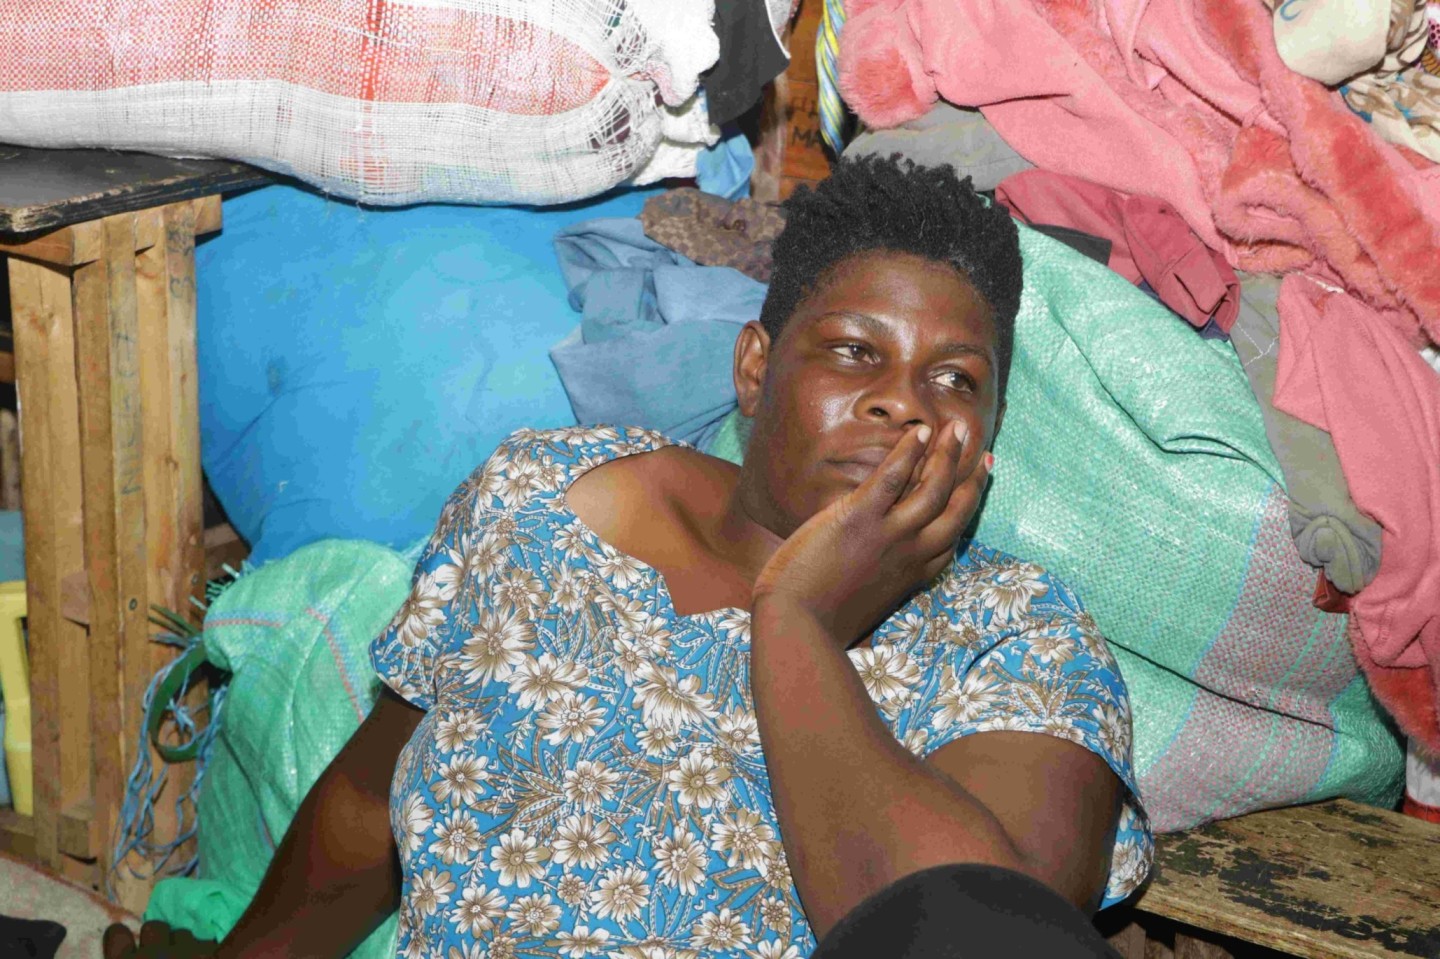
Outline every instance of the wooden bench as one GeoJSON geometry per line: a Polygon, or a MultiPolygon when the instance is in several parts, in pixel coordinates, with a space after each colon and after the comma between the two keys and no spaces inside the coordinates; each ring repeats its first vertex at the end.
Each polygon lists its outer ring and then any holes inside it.
{"type": "MultiPolygon", "coordinates": [[[[98,887],[108,869],[142,720],[141,703],[150,677],[175,651],[152,642],[151,604],[184,611],[204,585],[195,328],[194,238],[220,228],[220,193],[269,181],[244,164],[166,159],[105,151],[52,151],[0,146],[0,258],[7,260],[20,420],[34,772],[34,816],[0,809],[0,848],[40,862],[66,878],[98,887]]],[[[186,786],[187,768],[178,767],[155,805],[157,840],[177,835],[173,800],[186,786]]],[[[116,891],[127,908],[144,907],[150,884],[122,879],[116,891]]],[[[153,864],[134,862],[143,875],[153,864]]]]}
{"type": "Polygon", "coordinates": [[[1158,837],[1156,875],[1136,903],[1101,916],[1100,924],[1124,959],[1218,959],[1282,955],[1322,959],[1407,959],[1440,957],[1440,825],[1344,800],[1273,810],[1211,824],[1190,832],[1158,837]]]}

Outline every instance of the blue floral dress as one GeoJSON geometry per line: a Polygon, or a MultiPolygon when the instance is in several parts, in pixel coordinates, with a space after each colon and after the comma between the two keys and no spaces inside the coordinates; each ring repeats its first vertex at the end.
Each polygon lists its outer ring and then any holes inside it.
{"type": "MultiPolygon", "coordinates": [[[[426,714],[399,759],[392,786],[391,818],[405,877],[398,945],[402,956],[470,959],[539,956],[693,959],[704,956],[798,959],[816,947],[786,864],[748,682],[749,614],[740,608],[679,616],[657,571],[600,540],[568,509],[565,492],[582,473],[604,462],[670,444],[648,431],[600,427],[514,433],[449,499],[417,567],[412,593],[371,652],[380,678],[426,714]]],[[[913,598],[850,655],[883,719],[906,748],[923,757],[964,735],[991,730],[1029,730],[1073,740],[1100,755],[1129,789],[1116,838],[1105,901],[1112,904],[1139,887],[1149,868],[1153,845],[1137,796],[1131,761],[1131,723],[1126,688],[1094,622],[1066,588],[1040,569],[972,543],[930,589],[913,598]]]]}

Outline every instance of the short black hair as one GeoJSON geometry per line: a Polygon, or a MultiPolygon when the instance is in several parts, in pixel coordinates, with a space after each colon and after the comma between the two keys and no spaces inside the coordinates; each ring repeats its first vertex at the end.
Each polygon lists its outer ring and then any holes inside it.
{"type": "Polygon", "coordinates": [[[1002,206],[988,203],[974,190],[970,178],[959,179],[952,166],[920,167],[896,154],[887,159],[871,155],[838,163],[830,175],[813,189],[801,186],[783,205],[786,223],[773,248],[773,274],[759,320],[774,342],[803,300],[826,282],[835,266],[853,255],[873,251],[910,254],[946,264],[961,274],[990,305],[996,331],[997,399],[1003,400],[1013,346],[1014,325],[1020,302],[1023,270],[1016,225],[1002,206]]]}

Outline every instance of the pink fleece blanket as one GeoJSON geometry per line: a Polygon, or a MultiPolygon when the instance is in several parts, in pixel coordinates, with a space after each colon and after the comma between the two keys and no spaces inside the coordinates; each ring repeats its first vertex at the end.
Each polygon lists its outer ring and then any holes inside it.
{"type": "Polygon", "coordinates": [[[1382,141],[1327,88],[1290,71],[1277,56],[1268,11],[1257,0],[849,0],[841,47],[841,91],[867,124],[885,128],[920,115],[938,97],[981,110],[1007,142],[1038,167],[1165,200],[1238,270],[1308,274],[1342,292],[1320,299],[1292,291],[1282,305],[1282,349],[1291,355],[1293,380],[1277,391],[1277,405],[1332,433],[1354,500],[1385,529],[1378,578],[1352,601],[1356,653],[1380,696],[1407,733],[1440,750],[1435,704],[1440,688],[1440,579],[1440,382],[1415,356],[1417,367],[1398,357],[1427,342],[1440,342],[1440,167],[1382,141]]]}

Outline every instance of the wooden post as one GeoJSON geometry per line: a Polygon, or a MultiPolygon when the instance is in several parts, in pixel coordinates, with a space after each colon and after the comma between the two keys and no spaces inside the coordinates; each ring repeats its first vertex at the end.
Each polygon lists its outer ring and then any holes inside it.
{"type": "MultiPolygon", "coordinates": [[[[31,681],[35,813],[33,820],[34,855],[38,861],[76,880],[89,878],[61,857],[61,812],[87,821],[92,800],[89,702],[92,698],[86,629],[62,615],[67,584],[84,573],[80,450],[74,332],[70,279],[64,267],[12,257],[8,262],[14,328],[22,455],[22,506],[25,516],[25,547],[31,681]]],[[[82,846],[67,849],[75,859],[93,858],[95,851],[86,835],[82,846]]]]}
{"type": "Polygon", "coordinates": [[[758,200],[773,201],[785,199],[800,185],[816,183],[829,175],[830,162],[819,132],[817,73],[815,59],[815,40],[823,16],[824,0],[802,0],[786,43],[792,56],[789,68],[768,86],[762,108],[759,142],[756,149],[756,169],[752,179],[752,195],[758,200]]]}

